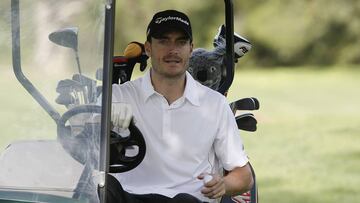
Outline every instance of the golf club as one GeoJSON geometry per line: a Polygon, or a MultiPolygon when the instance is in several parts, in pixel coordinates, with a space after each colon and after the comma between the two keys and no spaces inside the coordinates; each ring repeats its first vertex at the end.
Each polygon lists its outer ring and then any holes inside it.
{"type": "Polygon", "coordinates": [[[234,102],[230,103],[230,106],[233,112],[236,112],[238,110],[258,110],[260,106],[258,99],[254,97],[250,97],[246,98],[240,99],[234,102]]]}
{"type": "Polygon", "coordinates": [[[236,121],[238,128],[238,129],[247,131],[254,132],[257,130],[257,121],[253,114],[251,113],[247,113],[237,116],[236,117],[236,121]]]}
{"type": "Polygon", "coordinates": [[[76,27],[70,27],[68,28],[64,28],[53,32],[49,34],[49,40],[56,44],[61,46],[70,48],[74,50],[76,60],[79,74],[82,75],[81,70],[78,52],[78,28],[76,27]]]}
{"type": "Polygon", "coordinates": [[[59,94],[59,96],[55,99],[56,103],[63,105],[68,106],[71,104],[77,104],[84,103],[85,98],[84,91],[84,87],[80,82],[73,80],[70,79],[60,80],[57,86],[56,90],[59,94]]]}
{"type": "Polygon", "coordinates": [[[87,96],[86,101],[88,103],[90,103],[95,102],[95,101],[97,97],[96,80],[94,80],[90,78],[83,75],[78,74],[74,74],[72,78],[74,80],[79,82],[83,85],[87,96]]]}

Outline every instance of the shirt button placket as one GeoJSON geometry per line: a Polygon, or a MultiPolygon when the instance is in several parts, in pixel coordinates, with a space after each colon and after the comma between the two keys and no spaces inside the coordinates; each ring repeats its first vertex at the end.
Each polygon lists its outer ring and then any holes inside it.
{"type": "Polygon", "coordinates": [[[167,102],[165,98],[163,98],[163,103],[162,101],[163,105],[162,104],[163,108],[163,130],[162,134],[164,138],[165,137],[169,135],[170,131],[170,121],[171,123],[170,114],[170,107],[167,102]]]}

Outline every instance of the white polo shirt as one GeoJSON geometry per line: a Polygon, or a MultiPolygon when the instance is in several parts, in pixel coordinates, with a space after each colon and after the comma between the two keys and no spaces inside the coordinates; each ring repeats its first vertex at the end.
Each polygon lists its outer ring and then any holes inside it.
{"type": "Polygon", "coordinates": [[[143,77],[120,85],[113,85],[113,101],[131,103],[137,126],[145,138],[147,149],[145,157],[141,164],[133,170],[115,175],[125,190],[131,193],[141,194],[156,193],[171,197],[179,193],[189,193],[204,201],[211,201],[202,195],[200,191],[203,186],[203,181],[196,179],[198,175],[204,172],[210,173],[217,169],[215,168],[218,163],[226,170],[230,170],[238,166],[244,166],[248,161],[234,116],[224,96],[219,93],[208,88],[195,81],[190,74],[186,72],[186,84],[184,95],[170,105],[165,98],[154,90],[150,77],[150,70],[143,77]]]}

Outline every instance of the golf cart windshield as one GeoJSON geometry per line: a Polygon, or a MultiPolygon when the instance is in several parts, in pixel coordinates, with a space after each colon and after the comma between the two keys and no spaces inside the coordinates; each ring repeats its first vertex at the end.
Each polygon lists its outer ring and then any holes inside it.
{"type": "Polygon", "coordinates": [[[25,1],[13,0],[11,1],[0,1],[0,46],[1,50],[0,71],[0,95],[2,102],[0,109],[1,114],[0,165],[0,200],[36,201],[45,202],[98,202],[97,185],[101,179],[99,173],[99,161],[100,123],[101,106],[97,106],[101,88],[101,84],[104,49],[104,15],[105,1],[97,0],[39,0],[25,1]]]}

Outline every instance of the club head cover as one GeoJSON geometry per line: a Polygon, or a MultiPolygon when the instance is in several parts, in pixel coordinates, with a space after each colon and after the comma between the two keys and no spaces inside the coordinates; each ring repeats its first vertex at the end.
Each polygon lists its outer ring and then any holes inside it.
{"type": "MultiPolygon", "coordinates": [[[[251,50],[252,46],[250,42],[246,39],[238,34],[234,32],[234,51],[235,63],[239,60],[237,59],[245,55],[245,53],[246,53],[251,50]]],[[[214,47],[225,46],[226,48],[226,30],[225,25],[221,25],[218,30],[218,32],[215,37],[213,43],[214,47]]]]}

